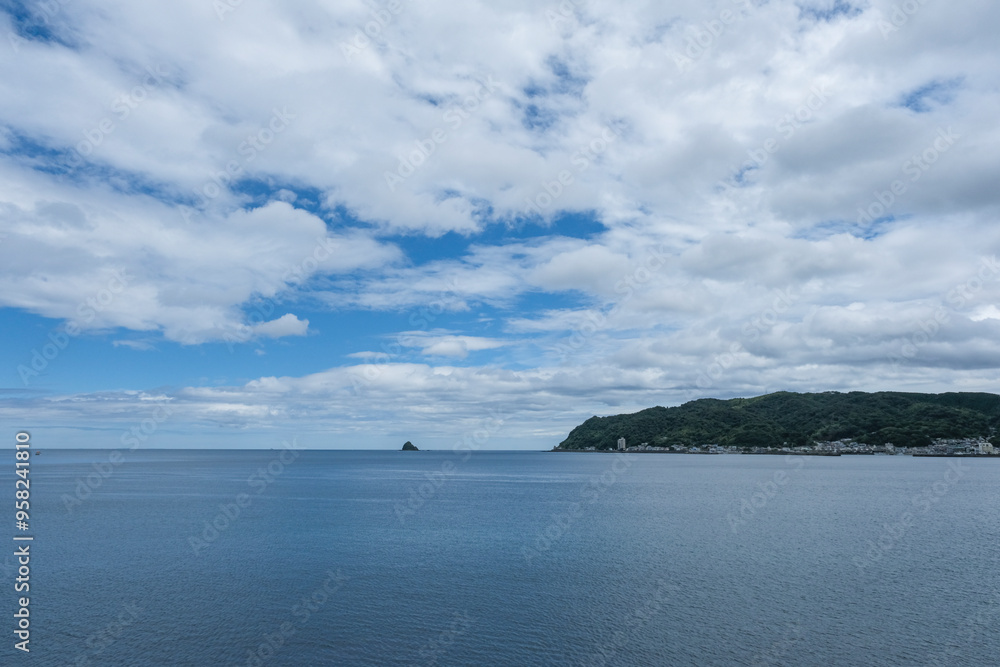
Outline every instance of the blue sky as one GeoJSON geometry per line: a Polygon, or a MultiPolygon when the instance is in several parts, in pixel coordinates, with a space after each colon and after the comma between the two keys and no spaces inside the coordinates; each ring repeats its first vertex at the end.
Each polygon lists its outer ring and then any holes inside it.
{"type": "Polygon", "coordinates": [[[777,390],[996,391],[1000,352],[997,92],[1000,63],[992,34],[1000,9],[985,0],[952,6],[845,0],[669,2],[436,3],[290,2],[133,4],[78,0],[43,5],[7,1],[0,14],[0,422],[53,447],[119,447],[122,435],[160,413],[145,447],[272,447],[291,437],[310,447],[398,447],[404,440],[444,449],[493,423],[486,448],[550,448],[585,418],[706,397],[750,396],[777,390]]]}

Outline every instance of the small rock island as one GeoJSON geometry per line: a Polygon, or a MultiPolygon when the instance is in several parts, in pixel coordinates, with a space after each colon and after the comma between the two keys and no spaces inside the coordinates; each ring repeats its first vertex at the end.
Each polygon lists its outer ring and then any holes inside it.
{"type": "Polygon", "coordinates": [[[402,451],[419,451],[418,448],[409,441],[406,441],[402,447],[402,451]]]}

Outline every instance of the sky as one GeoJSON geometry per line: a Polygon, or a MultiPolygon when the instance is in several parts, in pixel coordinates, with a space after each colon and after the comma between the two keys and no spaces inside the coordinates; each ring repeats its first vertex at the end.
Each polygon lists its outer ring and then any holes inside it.
{"type": "Polygon", "coordinates": [[[995,35],[1000,5],[986,0],[947,3],[937,0],[497,1],[210,0],[132,3],[115,0],[2,1],[0,14],[0,423],[10,435],[24,428],[39,447],[270,448],[291,441],[309,448],[398,448],[408,439],[423,448],[549,449],[589,416],[778,391],[996,391],[1000,354],[1000,159],[1000,60],[995,35]]]}

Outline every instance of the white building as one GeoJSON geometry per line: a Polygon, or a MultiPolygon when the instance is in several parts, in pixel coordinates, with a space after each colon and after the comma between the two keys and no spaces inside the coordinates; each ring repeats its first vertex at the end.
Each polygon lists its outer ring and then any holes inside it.
{"type": "Polygon", "coordinates": [[[620,451],[624,451],[626,448],[626,440],[624,437],[620,437],[617,442],[617,449],[620,451]]]}

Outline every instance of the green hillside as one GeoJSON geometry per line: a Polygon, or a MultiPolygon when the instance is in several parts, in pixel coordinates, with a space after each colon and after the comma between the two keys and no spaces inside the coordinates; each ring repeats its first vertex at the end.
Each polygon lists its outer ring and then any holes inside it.
{"type": "Polygon", "coordinates": [[[699,399],[674,408],[654,407],[632,414],[591,418],[574,428],[559,449],[614,449],[618,437],[625,437],[629,445],[644,443],[656,446],[720,444],[726,446],[806,446],[815,442],[848,438],[875,446],[890,442],[897,446],[926,446],[934,438],[992,437],[996,443],[996,429],[1000,422],[1000,396],[987,393],[956,393],[928,394],[893,392],[829,392],[809,394],[780,392],[747,399],[699,399]]]}

